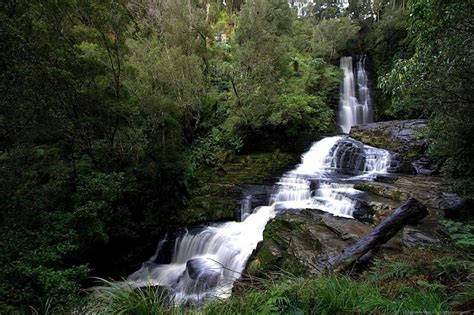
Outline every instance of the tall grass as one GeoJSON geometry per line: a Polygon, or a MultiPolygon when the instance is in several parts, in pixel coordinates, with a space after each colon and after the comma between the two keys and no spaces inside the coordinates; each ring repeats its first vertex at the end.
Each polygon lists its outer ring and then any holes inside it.
{"type": "Polygon", "coordinates": [[[288,278],[266,288],[248,292],[225,301],[209,303],[201,310],[201,314],[272,314],[277,313],[300,314],[320,314],[353,313],[359,312],[366,313],[383,313],[392,314],[412,312],[438,312],[447,310],[448,306],[441,294],[435,290],[420,288],[408,290],[403,288],[398,292],[399,296],[395,299],[387,298],[375,283],[364,280],[354,280],[349,277],[340,275],[326,275],[314,279],[302,278],[288,278]]]}
{"type": "Polygon", "coordinates": [[[357,280],[345,275],[328,274],[315,278],[308,278],[298,277],[287,274],[280,274],[278,280],[270,279],[253,279],[248,284],[240,285],[237,292],[230,298],[226,300],[213,300],[198,308],[173,307],[168,304],[162,290],[154,288],[134,288],[127,285],[104,281],[100,287],[95,288],[88,303],[81,311],[85,313],[100,314],[129,314],[133,315],[156,314],[213,314],[217,315],[226,314],[325,314],[348,313],[373,313],[396,314],[415,312],[425,312],[436,313],[448,310],[447,299],[440,287],[430,283],[422,282],[410,286],[403,283],[402,277],[415,274],[406,264],[393,264],[388,267],[391,280],[385,271],[375,280],[369,277],[362,277],[357,280]],[[393,281],[387,284],[383,281],[393,281]]]}
{"type": "Polygon", "coordinates": [[[85,304],[77,312],[81,314],[118,314],[136,315],[157,314],[179,314],[181,309],[170,306],[167,300],[166,292],[158,287],[145,287],[137,288],[122,282],[111,282],[103,279],[99,279],[102,284],[92,289],[91,293],[85,304]]]}

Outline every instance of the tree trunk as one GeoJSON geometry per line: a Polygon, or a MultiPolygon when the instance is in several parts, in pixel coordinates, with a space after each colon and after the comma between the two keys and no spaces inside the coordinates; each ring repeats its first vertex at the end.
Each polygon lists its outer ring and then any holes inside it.
{"type": "Polygon", "coordinates": [[[363,237],[356,243],[346,248],[338,258],[331,264],[333,269],[340,270],[346,269],[348,267],[359,261],[370,251],[377,248],[388,241],[402,229],[404,225],[416,223],[428,215],[429,213],[426,207],[415,199],[411,198],[403,205],[398,208],[390,215],[377,225],[373,230],[363,237]]]}

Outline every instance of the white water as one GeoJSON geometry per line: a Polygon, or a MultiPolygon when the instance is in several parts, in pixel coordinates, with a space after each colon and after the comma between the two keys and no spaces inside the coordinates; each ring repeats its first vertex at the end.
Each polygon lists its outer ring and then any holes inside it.
{"type": "Polygon", "coordinates": [[[373,113],[371,97],[370,98],[369,82],[366,69],[366,56],[358,57],[355,69],[353,69],[353,61],[352,57],[342,57],[340,61],[340,67],[344,74],[343,82],[340,94],[339,115],[339,124],[343,133],[349,133],[352,126],[356,125],[369,123],[373,121],[373,113]]]}
{"type": "Polygon", "coordinates": [[[277,184],[279,188],[273,200],[278,209],[284,208],[289,209],[318,209],[331,213],[336,216],[347,217],[351,218],[355,202],[346,196],[361,194],[361,192],[354,189],[352,184],[344,183],[356,179],[370,179],[379,174],[386,173],[389,165],[389,152],[364,145],[362,149],[365,157],[363,169],[360,175],[349,177],[342,177],[336,173],[340,168],[345,152],[338,158],[341,148],[339,144],[347,138],[343,136],[326,137],[312,146],[302,157],[302,163],[294,170],[285,174],[277,184]],[[316,189],[311,193],[311,182],[316,183],[316,189]],[[334,182],[335,178],[339,182],[334,182]]]}
{"type": "Polygon", "coordinates": [[[242,222],[229,222],[207,227],[196,233],[187,232],[176,240],[170,264],[155,264],[158,252],[136,272],[129,276],[128,281],[134,286],[157,285],[170,287],[174,292],[175,303],[199,304],[210,297],[226,297],[230,295],[233,283],[241,274],[252,252],[263,239],[263,232],[267,222],[281,211],[297,211],[303,209],[319,209],[343,217],[351,218],[355,202],[349,197],[362,193],[353,188],[349,181],[355,178],[369,178],[386,171],[388,164],[388,152],[363,145],[357,142],[366,157],[362,173],[355,177],[340,176],[337,172],[346,153],[340,154],[344,143],[355,141],[345,136],[326,137],[315,144],[302,156],[302,161],[294,170],[287,173],[276,183],[276,190],[270,199],[269,205],[249,211],[249,202],[244,200],[242,205],[245,215],[242,222]]]}

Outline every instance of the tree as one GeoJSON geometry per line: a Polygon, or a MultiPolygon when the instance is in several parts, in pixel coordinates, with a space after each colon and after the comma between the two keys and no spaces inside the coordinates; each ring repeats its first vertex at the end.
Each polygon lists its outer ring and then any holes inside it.
{"type": "Polygon", "coordinates": [[[432,156],[442,163],[444,172],[454,180],[454,189],[468,198],[474,198],[473,189],[474,168],[471,163],[474,156],[472,137],[468,137],[474,130],[474,124],[472,119],[474,112],[472,87],[473,83],[474,61],[472,52],[474,47],[473,32],[472,3],[464,1],[437,1],[418,0],[410,3],[409,8],[410,35],[415,44],[415,52],[410,59],[400,59],[395,65],[391,72],[384,77],[379,85],[392,96],[394,112],[403,117],[417,115],[431,118],[429,131],[429,135],[433,140],[430,148],[432,156]]]}
{"type": "Polygon", "coordinates": [[[343,52],[348,42],[355,37],[360,29],[360,27],[348,17],[340,17],[319,22],[315,27],[313,33],[313,51],[315,55],[332,59],[338,58],[343,52]]]}

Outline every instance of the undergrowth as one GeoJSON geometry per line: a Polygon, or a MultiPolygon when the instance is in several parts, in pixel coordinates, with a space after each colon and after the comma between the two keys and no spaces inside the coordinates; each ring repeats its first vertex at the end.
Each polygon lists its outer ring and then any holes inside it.
{"type": "Polygon", "coordinates": [[[168,304],[166,291],[159,287],[143,287],[137,288],[127,284],[99,279],[103,283],[99,286],[94,288],[92,292],[82,306],[78,307],[76,310],[78,314],[93,314],[97,315],[106,314],[123,314],[131,315],[154,314],[181,314],[180,308],[174,308],[168,304]]]}
{"type": "Polygon", "coordinates": [[[284,273],[269,275],[266,279],[251,277],[238,283],[231,298],[222,300],[215,299],[197,308],[170,307],[166,297],[166,291],[158,288],[136,288],[106,281],[91,294],[87,303],[80,309],[80,313],[107,314],[217,314],[320,314],[365,313],[397,314],[408,313],[437,313],[449,311],[468,311],[474,303],[474,264],[468,254],[455,252],[448,248],[408,249],[403,255],[377,257],[368,269],[360,274],[350,275],[329,273],[314,277],[305,277],[284,273]]]}

